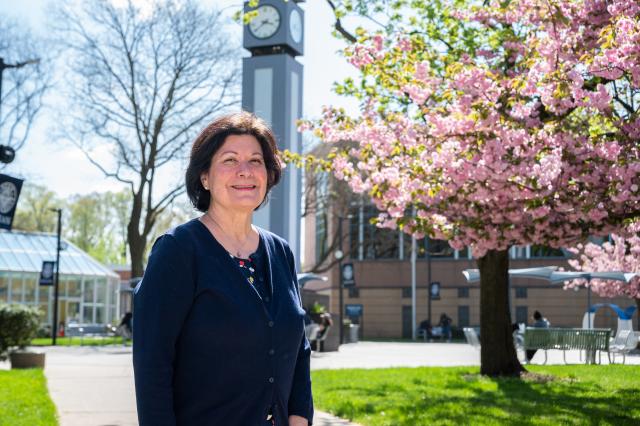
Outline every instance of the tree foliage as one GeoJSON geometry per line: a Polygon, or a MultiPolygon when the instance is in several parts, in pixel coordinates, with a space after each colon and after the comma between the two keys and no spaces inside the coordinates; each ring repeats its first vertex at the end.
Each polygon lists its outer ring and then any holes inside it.
{"type": "Polygon", "coordinates": [[[47,232],[51,233],[56,232],[57,224],[57,215],[51,210],[61,207],[63,203],[54,192],[42,185],[32,184],[27,182],[23,185],[16,209],[13,225],[13,229],[31,232],[47,232]]]}
{"type": "Polygon", "coordinates": [[[345,56],[360,72],[360,81],[348,80],[336,86],[337,92],[360,100],[362,114],[350,117],[344,110],[327,107],[321,119],[304,124],[327,142],[353,141],[357,147],[346,150],[336,149],[322,167],[331,169],[335,176],[348,182],[354,191],[367,193],[382,213],[378,220],[380,226],[403,229],[419,237],[426,235],[448,240],[455,249],[471,246],[481,268],[482,373],[494,375],[517,375],[522,369],[515,357],[509,331],[508,294],[508,248],[513,245],[544,244],[556,247],[572,245],[592,235],[603,235],[620,230],[639,215],[640,194],[638,141],[640,137],[640,7],[636,1],[567,0],[455,1],[399,1],[335,2],[337,18],[355,11],[380,24],[378,29],[356,29],[357,42],[346,49],[345,56]]]}

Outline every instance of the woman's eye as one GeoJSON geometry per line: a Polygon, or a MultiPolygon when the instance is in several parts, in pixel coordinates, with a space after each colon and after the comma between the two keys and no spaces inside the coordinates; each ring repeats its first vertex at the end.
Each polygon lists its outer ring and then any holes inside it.
{"type": "Polygon", "coordinates": [[[233,158],[228,158],[224,160],[223,163],[234,163],[237,161],[233,158]]]}
{"type": "Polygon", "coordinates": [[[250,161],[253,163],[256,164],[262,164],[262,160],[260,159],[254,159],[250,161]]]}

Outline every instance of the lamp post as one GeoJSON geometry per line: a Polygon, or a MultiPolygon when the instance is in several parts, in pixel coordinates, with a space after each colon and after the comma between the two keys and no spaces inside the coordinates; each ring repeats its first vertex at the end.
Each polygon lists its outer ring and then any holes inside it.
{"type": "MultiPolygon", "coordinates": [[[[338,260],[339,286],[339,319],[338,317],[339,325],[339,344],[343,344],[343,312],[344,308],[343,289],[342,266],[343,253],[341,249],[338,249],[334,254],[338,260]]],[[[341,236],[341,219],[339,225],[339,232],[341,236]]],[[[340,235],[340,245],[342,245],[342,239],[340,235]]]]}
{"type": "MultiPolygon", "coordinates": [[[[22,62],[11,64],[5,63],[3,57],[0,57],[0,123],[2,123],[1,107],[2,103],[2,89],[3,73],[5,69],[16,68],[21,68],[27,65],[39,63],[41,61],[38,58],[29,60],[22,62]]],[[[12,161],[15,153],[11,147],[7,146],[0,145],[0,153],[2,153],[1,162],[8,163],[12,161]]]]}
{"type": "Polygon", "coordinates": [[[426,246],[427,268],[428,268],[427,273],[427,277],[428,285],[427,283],[428,295],[428,321],[431,326],[433,326],[432,319],[432,275],[431,250],[430,237],[426,235],[426,246]]]}
{"type": "Polygon", "coordinates": [[[348,215],[345,217],[341,216],[337,216],[338,222],[338,231],[339,245],[338,249],[334,253],[335,258],[338,259],[339,273],[339,342],[341,345],[344,341],[343,321],[344,315],[344,299],[343,290],[344,286],[343,277],[342,262],[344,257],[343,248],[343,242],[342,221],[346,219],[350,219],[354,216],[348,215]]]}
{"type": "Polygon", "coordinates": [[[53,316],[52,339],[52,345],[55,346],[58,329],[57,330],[58,314],[59,284],[60,257],[61,245],[61,220],[62,210],[58,208],[54,209],[49,209],[57,213],[57,234],[56,257],[56,264],[54,290],[54,307],[53,316]]]}

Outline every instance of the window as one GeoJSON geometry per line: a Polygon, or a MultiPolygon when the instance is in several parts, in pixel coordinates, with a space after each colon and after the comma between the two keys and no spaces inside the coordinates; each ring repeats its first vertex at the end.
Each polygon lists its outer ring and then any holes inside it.
{"type": "Polygon", "coordinates": [[[7,302],[7,301],[9,282],[7,277],[3,275],[0,275],[0,302],[7,302]]]}
{"type": "Polygon", "coordinates": [[[355,287],[349,287],[348,290],[348,297],[351,298],[359,298],[359,289],[355,287]]]}
{"type": "Polygon", "coordinates": [[[69,278],[67,282],[67,297],[78,297],[78,298],[82,296],[81,289],[81,280],[78,278],[69,278]]]}
{"type": "Polygon", "coordinates": [[[563,251],[560,249],[553,248],[548,246],[540,245],[531,245],[531,258],[538,257],[565,257],[563,251]]]}
{"type": "Polygon", "coordinates": [[[95,323],[105,323],[105,308],[100,306],[101,307],[96,307],[95,311],[96,313],[95,323]]]}
{"type": "Polygon", "coordinates": [[[458,326],[461,327],[467,327],[470,325],[469,312],[469,306],[463,305],[459,306],[458,307],[458,326]]]}
{"type": "Polygon", "coordinates": [[[398,230],[394,230],[386,228],[380,228],[370,221],[378,217],[379,211],[372,205],[366,205],[362,208],[362,224],[359,223],[359,209],[353,209],[349,229],[350,234],[351,254],[353,259],[359,258],[359,252],[362,248],[362,254],[363,259],[399,259],[399,245],[398,230]],[[362,247],[358,245],[360,233],[360,225],[362,228],[362,247]]]}
{"type": "Polygon", "coordinates": [[[516,306],[516,313],[515,317],[516,323],[525,323],[525,325],[528,321],[528,307],[526,306],[516,306]]]}
{"type": "Polygon", "coordinates": [[[94,280],[90,279],[88,279],[84,281],[84,288],[83,299],[85,303],[93,304],[94,302],[94,280]]]}
{"type": "Polygon", "coordinates": [[[511,258],[516,259],[523,259],[527,257],[527,253],[526,246],[513,246],[510,251],[511,257],[511,258]]]}
{"type": "Polygon", "coordinates": [[[432,239],[424,238],[418,242],[418,258],[427,258],[427,248],[431,257],[432,258],[454,258],[455,250],[451,247],[447,241],[443,240],[432,239]]]}
{"type": "Polygon", "coordinates": [[[42,304],[48,304],[50,298],[50,294],[52,286],[40,286],[39,289],[39,302],[42,304]]]}
{"type": "Polygon", "coordinates": [[[464,247],[462,250],[458,250],[458,259],[468,259],[469,257],[469,249],[468,247],[464,247]]]}
{"type": "Polygon", "coordinates": [[[458,289],[458,298],[469,298],[469,287],[461,287],[459,288],[458,289]]]}
{"type": "Polygon", "coordinates": [[[11,279],[11,290],[10,295],[11,303],[22,303],[22,277],[17,275],[13,275],[11,279]]]}
{"type": "Polygon", "coordinates": [[[84,306],[83,309],[83,316],[81,320],[84,323],[93,323],[93,306],[84,306]]]}
{"type": "Polygon", "coordinates": [[[516,287],[515,290],[515,297],[518,298],[527,298],[527,288],[525,287],[516,287]]]}
{"type": "Polygon", "coordinates": [[[100,278],[96,280],[96,303],[99,304],[104,304],[106,303],[107,291],[108,291],[107,280],[103,278],[100,278]]]}
{"type": "Polygon", "coordinates": [[[326,255],[328,244],[328,210],[327,206],[328,186],[329,178],[327,173],[320,173],[315,175],[316,185],[315,191],[316,213],[315,245],[316,263],[320,263],[321,261],[326,255]]]}
{"type": "Polygon", "coordinates": [[[24,281],[24,302],[27,303],[32,304],[36,303],[36,289],[38,285],[35,278],[30,275],[29,276],[25,276],[24,281]]]}
{"type": "Polygon", "coordinates": [[[411,287],[403,287],[402,290],[402,298],[411,298],[412,296],[412,294],[411,287]]]}

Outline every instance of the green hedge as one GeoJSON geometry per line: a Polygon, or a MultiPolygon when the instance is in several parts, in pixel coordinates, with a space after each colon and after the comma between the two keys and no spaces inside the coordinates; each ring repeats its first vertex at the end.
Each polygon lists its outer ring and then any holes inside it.
{"type": "Polygon", "coordinates": [[[10,350],[17,348],[24,348],[36,337],[39,326],[40,313],[39,308],[22,305],[14,305],[0,304],[0,360],[5,360],[10,350]]]}

